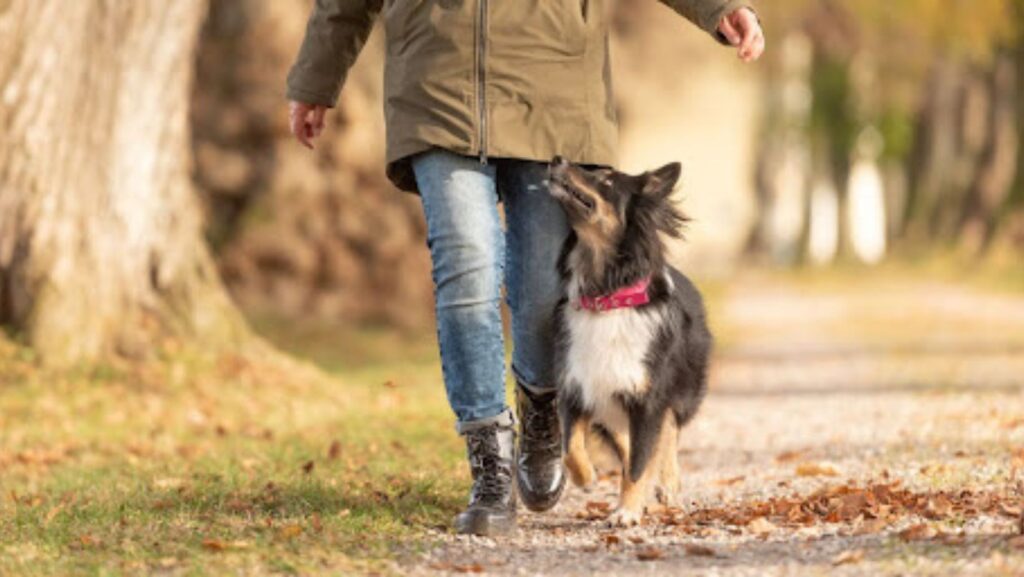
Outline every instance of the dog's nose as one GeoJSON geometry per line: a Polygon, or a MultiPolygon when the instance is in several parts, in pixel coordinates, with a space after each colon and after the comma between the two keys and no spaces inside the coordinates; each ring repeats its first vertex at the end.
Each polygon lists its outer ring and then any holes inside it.
{"type": "Polygon", "coordinates": [[[559,166],[563,166],[568,164],[568,163],[562,156],[558,155],[556,155],[552,160],[552,165],[559,166]]]}

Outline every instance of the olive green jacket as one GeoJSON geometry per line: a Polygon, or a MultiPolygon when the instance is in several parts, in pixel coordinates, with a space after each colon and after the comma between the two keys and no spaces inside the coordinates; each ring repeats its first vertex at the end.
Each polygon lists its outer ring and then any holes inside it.
{"type": "MultiPolygon", "coordinates": [[[[299,56],[288,75],[288,99],[333,107],[346,77],[378,16],[382,12],[387,46],[384,95],[387,132],[387,174],[402,190],[417,190],[409,162],[411,156],[436,146],[465,155],[547,161],[557,154],[577,163],[615,166],[617,127],[609,61],[607,0],[316,0],[299,56]]],[[[716,29],[723,16],[749,3],[744,0],[660,0],[723,42],[716,29]]]]}

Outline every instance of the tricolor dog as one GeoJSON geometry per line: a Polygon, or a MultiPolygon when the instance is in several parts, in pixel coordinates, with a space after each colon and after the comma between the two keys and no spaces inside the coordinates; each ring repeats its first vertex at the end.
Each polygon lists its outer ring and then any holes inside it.
{"type": "Polygon", "coordinates": [[[688,278],[667,263],[663,236],[679,238],[686,219],[672,204],[669,198],[680,176],[678,162],[636,177],[609,169],[586,169],[555,157],[549,168],[549,192],[562,204],[573,230],[558,261],[565,294],[556,311],[559,408],[567,468],[574,483],[586,487],[596,477],[586,447],[589,438],[606,441],[622,463],[620,501],[608,521],[623,526],[639,524],[650,492],[654,492],[663,503],[673,503],[679,492],[677,441],[679,429],[693,417],[706,393],[706,376],[712,343],[701,295],[688,278]]]}

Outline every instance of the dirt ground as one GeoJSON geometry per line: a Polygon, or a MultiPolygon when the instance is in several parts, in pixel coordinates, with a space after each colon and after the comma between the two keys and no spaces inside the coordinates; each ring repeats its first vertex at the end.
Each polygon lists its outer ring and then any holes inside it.
{"type": "Polygon", "coordinates": [[[793,286],[752,278],[731,287],[716,308],[713,321],[720,344],[708,399],[698,417],[682,433],[679,456],[684,486],[680,509],[651,508],[640,528],[611,529],[602,521],[615,501],[617,480],[609,474],[589,494],[571,486],[557,508],[545,514],[522,513],[518,536],[503,541],[455,536],[438,530],[433,547],[404,557],[401,572],[419,575],[481,573],[499,575],[1024,575],[1024,541],[1021,515],[1024,450],[1024,297],[980,291],[956,285],[903,281],[793,286]]]}

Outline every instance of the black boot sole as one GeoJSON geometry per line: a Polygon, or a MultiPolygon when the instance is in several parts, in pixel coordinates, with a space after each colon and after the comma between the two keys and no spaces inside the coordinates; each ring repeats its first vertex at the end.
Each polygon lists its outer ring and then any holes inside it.
{"type": "Polygon", "coordinates": [[[523,491],[520,489],[521,485],[517,475],[516,484],[516,488],[520,503],[532,512],[539,513],[545,512],[555,507],[560,500],[565,488],[565,483],[564,479],[555,492],[542,496],[533,495],[523,491]]]}
{"type": "Polygon", "coordinates": [[[455,529],[457,534],[482,536],[489,537],[513,535],[517,530],[517,524],[515,515],[498,515],[485,511],[466,511],[455,518],[455,529]]]}

